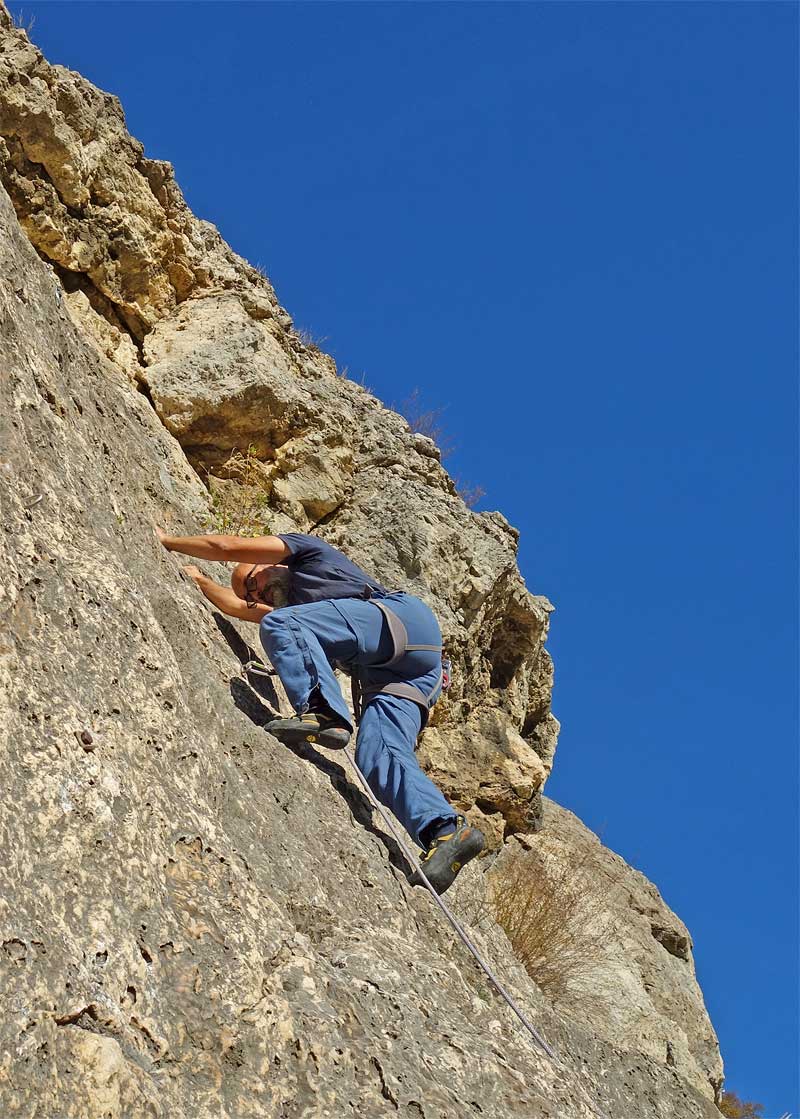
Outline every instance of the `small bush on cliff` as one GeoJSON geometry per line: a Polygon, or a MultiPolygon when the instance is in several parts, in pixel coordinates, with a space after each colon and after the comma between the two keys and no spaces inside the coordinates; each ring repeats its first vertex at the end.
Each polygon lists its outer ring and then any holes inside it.
{"type": "Polygon", "coordinates": [[[743,1101],[733,1092],[724,1091],[718,1106],[721,1114],[729,1119],[761,1119],[764,1115],[764,1106],[750,1101],[743,1101]]]}
{"type": "Polygon", "coordinates": [[[244,454],[235,449],[219,469],[219,476],[209,476],[208,481],[211,498],[211,510],[206,527],[212,532],[223,535],[259,536],[268,534],[269,504],[268,484],[263,465],[256,456],[252,444],[244,454]]]}
{"type": "Polygon", "coordinates": [[[14,26],[25,31],[28,37],[31,37],[36,20],[36,16],[32,14],[27,14],[21,7],[19,10],[11,12],[12,19],[14,26]]]}
{"type": "MultiPolygon", "coordinates": [[[[444,408],[428,409],[422,405],[419,388],[415,388],[409,396],[395,408],[406,420],[413,432],[421,434],[432,440],[439,448],[442,460],[450,456],[456,448],[449,433],[441,420],[444,408]]],[[[485,494],[484,487],[471,484],[456,476],[453,480],[458,494],[468,508],[473,509],[485,494]]]]}
{"type": "Polygon", "coordinates": [[[429,409],[423,406],[418,388],[414,388],[412,392],[396,409],[406,420],[412,432],[418,433],[432,440],[438,446],[443,459],[449,456],[455,448],[450,435],[442,423],[441,418],[444,408],[429,409]]]}
{"type": "Polygon", "coordinates": [[[295,331],[298,338],[304,347],[313,351],[322,352],[322,347],[328,339],[327,336],[323,337],[317,337],[308,329],[301,327],[295,327],[295,331]]]}
{"type": "Polygon", "coordinates": [[[457,476],[453,476],[453,481],[458,495],[464,503],[469,509],[473,509],[485,494],[485,489],[480,486],[474,486],[457,476]]]}
{"type": "Polygon", "coordinates": [[[575,866],[564,864],[545,866],[532,855],[520,853],[504,860],[500,867],[488,873],[488,910],[509,938],[515,954],[542,991],[554,1002],[562,1002],[580,994],[606,954],[606,947],[613,932],[613,923],[606,904],[607,892],[598,891],[596,884],[591,882],[591,868],[586,864],[575,866]]]}

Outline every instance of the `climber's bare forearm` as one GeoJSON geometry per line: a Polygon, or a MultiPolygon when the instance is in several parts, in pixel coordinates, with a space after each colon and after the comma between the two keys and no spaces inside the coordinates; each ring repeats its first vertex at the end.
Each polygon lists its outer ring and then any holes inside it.
{"type": "Polygon", "coordinates": [[[279,537],[269,536],[251,538],[225,535],[171,536],[160,530],[155,531],[164,548],[189,556],[210,561],[276,564],[280,563],[289,555],[289,549],[279,537]]]}
{"type": "Polygon", "coordinates": [[[191,577],[207,599],[227,616],[259,624],[265,615],[271,613],[272,607],[259,603],[255,603],[251,606],[237,596],[232,589],[221,586],[205,575],[199,574],[191,577]]]}

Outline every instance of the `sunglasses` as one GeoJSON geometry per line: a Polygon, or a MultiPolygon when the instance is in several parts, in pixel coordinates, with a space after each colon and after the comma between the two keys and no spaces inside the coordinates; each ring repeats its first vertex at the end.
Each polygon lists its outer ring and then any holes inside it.
{"type": "Polygon", "coordinates": [[[245,596],[246,605],[250,608],[254,608],[259,603],[267,605],[272,605],[268,598],[269,590],[267,587],[264,592],[259,592],[256,576],[254,573],[256,564],[244,578],[245,596]]]}

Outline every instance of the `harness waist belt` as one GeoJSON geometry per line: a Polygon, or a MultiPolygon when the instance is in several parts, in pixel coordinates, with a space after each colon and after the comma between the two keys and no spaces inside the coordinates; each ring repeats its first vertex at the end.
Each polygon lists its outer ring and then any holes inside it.
{"type": "Polygon", "coordinates": [[[394,648],[393,655],[386,661],[370,666],[384,668],[393,667],[407,652],[421,650],[442,652],[443,645],[417,644],[408,643],[408,633],[405,625],[398,615],[380,600],[372,599],[372,603],[382,612],[387,622],[392,639],[394,648]]]}
{"type": "MultiPolygon", "coordinates": [[[[425,728],[430,710],[443,682],[443,671],[440,670],[436,683],[427,695],[420,689],[413,685],[401,682],[391,683],[382,686],[363,688],[357,668],[353,667],[351,681],[354,715],[358,722],[364,708],[372,699],[381,694],[391,695],[410,700],[420,706],[422,717],[421,729],[425,728]]],[[[393,654],[388,660],[369,666],[373,668],[390,668],[397,664],[408,652],[421,650],[441,653],[443,645],[409,643],[406,626],[396,613],[381,601],[373,599],[372,603],[382,612],[386,620],[393,644],[393,654]]]]}

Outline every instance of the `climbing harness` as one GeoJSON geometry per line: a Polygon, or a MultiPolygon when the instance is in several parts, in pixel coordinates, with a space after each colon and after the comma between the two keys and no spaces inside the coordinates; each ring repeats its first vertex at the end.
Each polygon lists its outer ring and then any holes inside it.
{"type": "MultiPolygon", "coordinates": [[[[420,708],[422,716],[421,731],[427,723],[429,712],[445,685],[445,672],[447,672],[447,687],[449,683],[450,662],[444,659],[434,687],[427,694],[412,684],[400,682],[393,682],[382,685],[365,687],[362,682],[357,665],[344,669],[350,672],[352,702],[355,719],[357,723],[366,705],[378,695],[390,695],[411,700],[420,708]]],[[[385,618],[393,646],[392,654],[386,661],[368,665],[369,669],[390,669],[396,666],[408,652],[427,651],[442,653],[442,645],[410,643],[406,626],[399,616],[380,600],[372,597],[371,603],[379,609],[385,618]]]]}

